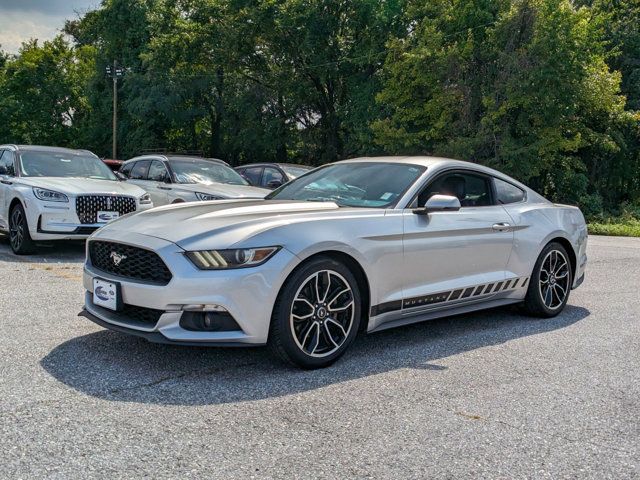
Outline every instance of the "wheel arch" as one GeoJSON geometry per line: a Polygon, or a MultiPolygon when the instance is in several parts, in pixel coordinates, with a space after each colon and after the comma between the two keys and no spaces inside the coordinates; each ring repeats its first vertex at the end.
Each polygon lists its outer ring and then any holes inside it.
{"type": "Polygon", "coordinates": [[[9,204],[9,207],[7,211],[8,215],[10,215],[13,208],[17,205],[21,205],[24,210],[25,208],[25,207],[24,203],[19,197],[15,196],[14,197],[9,204]]]}
{"type": "Polygon", "coordinates": [[[314,253],[306,257],[297,264],[288,274],[280,288],[280,291],[291,276],[300,268],[301,268],[309,262],[322,257],[332,259],[345,265],[353,274],[356,280],[362,299],[361,313],[362,319],[360,323],[360,331],[366,331],[369,320],[370,307],[371,303],[371,289],[368,277],[364,269],[359,261],[351,255],[343,251],[330,249],[314,253]]]}
{"type": "Polygon", "coordinates": [[[572,274],[572,279],[575,279],[575,275],[577,267],[577,258],[576,253],[572,244],[567,238],[560,236],[556,236],[544,244],[543,250],[551,243],[558,243],[562,245],[568,253],[571,266],[572,274]]]}

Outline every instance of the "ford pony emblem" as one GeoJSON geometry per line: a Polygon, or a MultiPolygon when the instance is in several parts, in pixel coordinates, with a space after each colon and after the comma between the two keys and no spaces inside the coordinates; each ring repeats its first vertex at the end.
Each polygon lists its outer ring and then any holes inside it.
{"type": "Polygon", "coordinates": [[[127,258],[127,256],[126,255],[122,255],[114,251],[112,251],[110,255],[111,260],[112,258],[113,263],[115,266],[119,266],[121,262],[127,258]]]}

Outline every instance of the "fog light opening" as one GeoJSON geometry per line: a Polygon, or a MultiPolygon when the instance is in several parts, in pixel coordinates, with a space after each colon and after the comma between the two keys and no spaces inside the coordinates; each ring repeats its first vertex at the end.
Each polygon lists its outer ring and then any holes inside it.
{"type": "Polygon", "coordinates": [[[242,331],[238,324],[228,311],[222,311],[184,311],[180,319],[180,325],[183,329],[191,331],[223,332],[242,331]]]}

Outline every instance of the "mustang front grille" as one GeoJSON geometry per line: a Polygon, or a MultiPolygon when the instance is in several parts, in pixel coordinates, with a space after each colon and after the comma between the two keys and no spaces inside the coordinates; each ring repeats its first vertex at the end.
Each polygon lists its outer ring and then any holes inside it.
{"type": "Polygon", "coordinates": [[[76,202],[76,211],[81,224],[90,224],[97,223],[97,214],[101,211],[105,211],[118,212],[121,216],[136,211],[136,202],[135,198],[127,196],[105,195],[82,195],[77,197],[76,202]]]}
{"type": "Polygon", "coordinates": [[[167,285],[173,276],[166,265],[158,255],[152,251],[119,243],[95,240],[89,243],[89,255],[92,265],[97,269],[122,277],[138,280],[147,283],[162,285],[167,285]]]}

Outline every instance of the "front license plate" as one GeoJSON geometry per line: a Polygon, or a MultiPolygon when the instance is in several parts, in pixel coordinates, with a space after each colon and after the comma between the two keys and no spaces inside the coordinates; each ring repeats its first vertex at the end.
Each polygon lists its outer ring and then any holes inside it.
{"type": "Polygon", "coordinates": [[[97,222],[100,223],[106,223],[110,222],[119,218],[119,212],[109,211],[98,211],[97,214],[97,222]]]}
{"type": "Polygon", "coordinates": [[[98,278],[93,278],[93,301],[94,305],[100,306],[115,311],[120,310],[122,305],[120,284],[117,282],[113,282],[98,278]]]}

